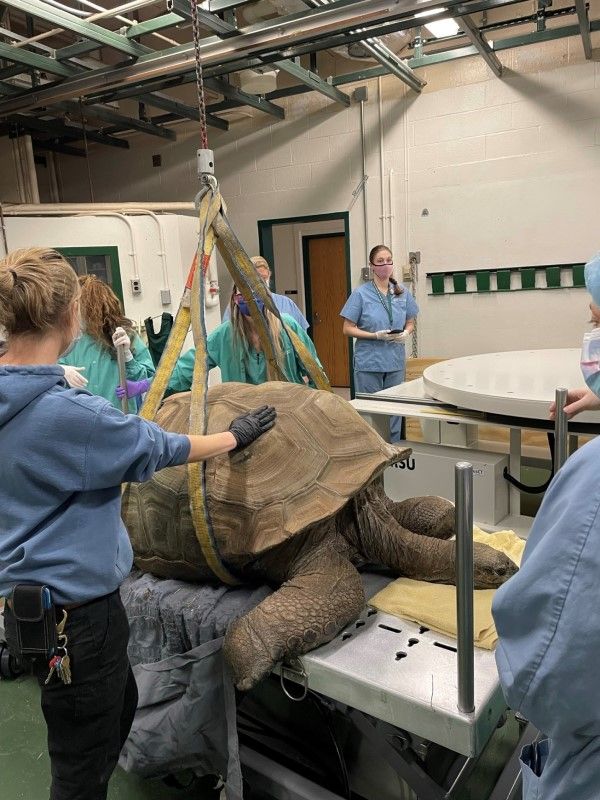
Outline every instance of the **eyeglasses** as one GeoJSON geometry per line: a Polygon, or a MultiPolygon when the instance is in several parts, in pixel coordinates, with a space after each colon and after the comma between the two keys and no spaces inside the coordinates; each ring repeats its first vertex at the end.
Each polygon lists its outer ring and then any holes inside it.
{"type": "Polygon", "coordinates": [[[385,261],[380,261],[370,262],[375,266],[393,266],[394,264],[393,260],[387,260],[385,261]]]}

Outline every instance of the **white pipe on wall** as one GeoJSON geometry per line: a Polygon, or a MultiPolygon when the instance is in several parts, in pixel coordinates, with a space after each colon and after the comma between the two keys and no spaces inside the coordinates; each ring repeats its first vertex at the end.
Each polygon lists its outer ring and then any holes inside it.
{"type": "Polygon", "coordinates": [[[5,216],[25,216],[66,215],[82,213],[94,214],[103,211],[112,211],[126,213],[144,212],[148,210],[159,212],[196,212],[195,203],[191,202],[147,202],[143,203],[135,202],[113,203],[71,203],[49,204],[5,204],[4,209],[5,216]]]}
{"type": "Polygon", "coordinates": [[[163,229],[158,216],[153,211],[144,209],[139,209],[134,212],[141,215],[146,215],[153,219],[157,227],[159,242],[159,255],[161,259],[163,276],[164,288],[169,290],[169,281],[166,257],[166,249],[163,229]]]}
{"type": "MultiPolygon", "coordinates": [[[[131,222],[125,215],[117,212],[97,212],[92,216],[100,216],[111,217],[119,219],[128,227],[130,235],[131,246],[131,250],[129,254],[131,256],[133,264],[133,276],[136,280],[140,278],[136,251],[134,230],[131,222]]],[[[83,212],[77,216],[82,216],[89,212],[83,212]]]]}
{"type": "Polygon", "coordinates": [[[365,261],[368,266],[368,254],[370,249],[369,240],[368,213],[368,207],[367,184],[368,177],[366,171],[366,149],[365,132],[364,109],[364,100],[360,100],[360,123],[361,139],[362,161],[362,180],[363,202],[363,222],[365,242],[365,261]]]}
{"type": "Polygon", "coordinates": [[[385,209],[384,170],[384,142],[383,119],[382,84],[382,80],[380,76],[378,79],[378,103],[379,125],[379,139],[380,173],[380,197],[381,213],[380,217],[381,223],[381,243],[385,245],[386,239],[385,222],[386,218],[385,209]]]}
{"type": "Polygon", "coordinates": [[[18,138],[14,138],[10,140],[12,149],[15,171],[15,175],[17,183],[17,189],[20,201],[26,201],[25,191],[21,166],[20,147],[19,149],[18,138]]]}
{"type": "Polygon", "coordinates": [[[39,203],[40,200],[36,169],[31,136],[27,135],[19,138],[23,138],[22,146],[25,154],[25,158],[27,177],[27,181],[29,188],[30,197],[33,203],[39,203]]]}
{"type": "Polygon", "coordinates": [[[48,152],[47,159],[48,171],[51,201],[58,203],[60,200],[60,194],[56,163],[55,152],[48,152]]]}
{"type": "Polygon", "coordinates": [[[392,254],[394,254],[394,236],[393,234],[394,220],[393,207],[394,209],[393,192],[393,180],[394,172],[393,168],[390,168],[389,179],[389,213],[388,217],[390,222],[389,227],[389,243],[392,254]]]}

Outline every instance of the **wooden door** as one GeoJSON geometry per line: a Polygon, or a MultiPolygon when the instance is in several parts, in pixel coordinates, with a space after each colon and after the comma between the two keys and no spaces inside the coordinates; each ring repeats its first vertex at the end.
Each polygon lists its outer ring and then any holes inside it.
{"type": "Polygon", "coordinates": [[[347,282],[345,234],[327,235],[305,237],[305,271],[309,318],[312,337],[320,359],[332,386],[341,387],[350,387],[349,367],[349,349],[348,338],[342,334],[343,321],[339,314],[349,294],[347,282]]]}

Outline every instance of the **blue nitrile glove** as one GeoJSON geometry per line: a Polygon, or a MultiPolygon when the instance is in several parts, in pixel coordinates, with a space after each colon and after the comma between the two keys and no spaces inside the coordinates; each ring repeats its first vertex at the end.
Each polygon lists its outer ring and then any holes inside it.
{"type": "Polygon", "coordinates": [[[137,397],[145,393],[148,389],[151,383],[150,379],[146,378],[138,381],[134,381],[126,380],[126,391],[121,385],[117,386],[115,392],[118,399],[121,400],[127,396],[128,400],[130,398],[137,397]]]}

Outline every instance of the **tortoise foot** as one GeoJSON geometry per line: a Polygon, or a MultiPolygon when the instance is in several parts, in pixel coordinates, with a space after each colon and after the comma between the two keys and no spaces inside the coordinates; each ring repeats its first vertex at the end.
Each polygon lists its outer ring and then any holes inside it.
{"type": "Polygon", "coordinates": [[[253,627],[247,616],[233,622],[229,627],[224,641],[223,648],[224,655],[232,670],[234,684],[239,691],[247,691],[251,689],[270,673],[281,657],[274,653],[270,652],[262,636],[253,627]]]}

